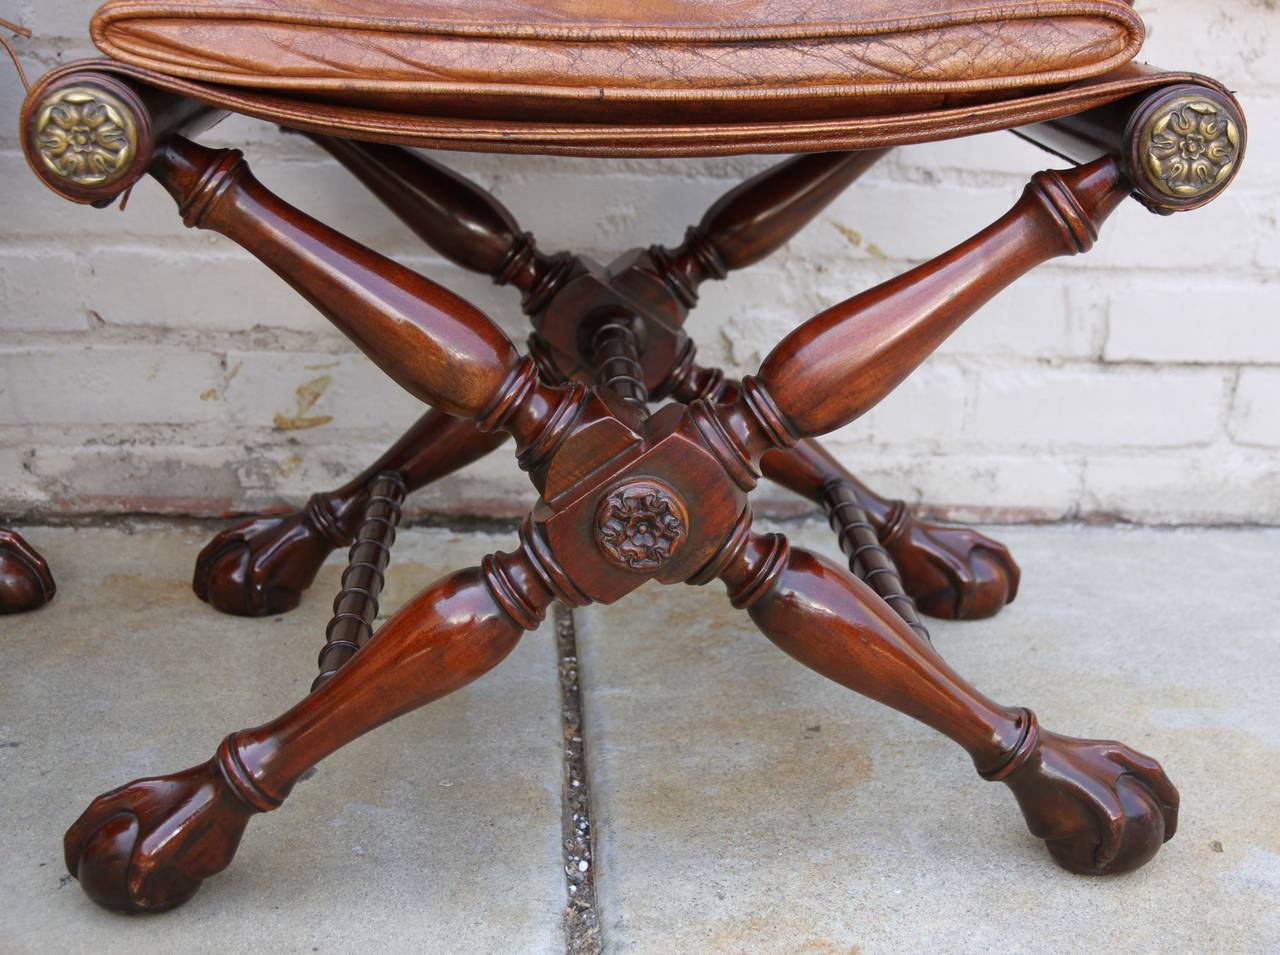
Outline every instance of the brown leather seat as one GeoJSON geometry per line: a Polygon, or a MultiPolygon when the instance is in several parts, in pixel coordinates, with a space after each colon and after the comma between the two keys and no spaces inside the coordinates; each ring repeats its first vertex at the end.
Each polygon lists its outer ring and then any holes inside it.
{"type": "Polygon", "coordinates": [[[565,123],[639,122],[664,124],[818,120],[910,113],[1003,100],[1096,77],[1122,67],[1135,56],[1145,36],[1141,20],[1124,0],[452,0],[112,0],[100,9],[91,26],[96,45],[115,59],[177,78],[335,105],[437,117],[565,123]]]}

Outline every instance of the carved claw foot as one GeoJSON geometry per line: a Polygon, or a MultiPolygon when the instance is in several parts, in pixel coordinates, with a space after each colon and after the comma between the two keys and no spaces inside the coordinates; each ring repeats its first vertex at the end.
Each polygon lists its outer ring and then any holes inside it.
{"type": "Polygon", "coordinates": [[[1063,868],[1078,874],[1101,875],[1131,871],[1143,866],[1176,831],[1179,794],[1156,761],[1118,742],[1075,739],[1040,730],[1033,714],[1029,713],[1029,731],[1012,759],[1003,767],[984,778],[1003,781],[1014,792],[1032,834],[1044,840],[1051,855],[1063,868]]]}
{"type": "Polygon", "coordinates": [[[221,532],[199,554],[194,571],[193,590],[197,596],[221,612],[237,616],[256,617],[284,613],[298,606],[303,592],[312,584],[321,565],[334,548],[350,544],[334,521],[322,498],[316,495],[304,510],[282,518],[249,520],[221,532]]]}
{"type": "Polygon", "coordinates": [[[98,797],[64,835],[66,866],[92,900],[109,909],[128,913],[165,911],[183,904],[195,894],[204,879],[225,869],[231,862],[253,810],[239,798],[224,779],[216,760],[172,775],[135,781],[98,797]]]}
{"type": "Polygon", "coordinates": [[[56,590],[55,584],[46,562],[21,536],[12,531],[0,529],[0,614],[13,614],[27,612],[42,607],[54,598],[56,590]]]}
{"type": "Polygon", "coordinates": [[[897,565],[906,590],[915,600],[919,609],[930,616],[946,619],[980,619],[992,616],[1015,598],[1020,580],[1020,569],[1004,545],[968,527],[938,525],[916,517],[904,503],[898,502],[882,542],[897,565]]]}

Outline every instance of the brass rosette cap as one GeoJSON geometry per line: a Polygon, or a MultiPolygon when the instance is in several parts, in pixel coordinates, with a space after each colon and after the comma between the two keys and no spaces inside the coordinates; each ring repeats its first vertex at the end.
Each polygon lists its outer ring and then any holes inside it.
{"type": "Polygon", "coordinates": [[[1215,199],[1237,175],[1245,150],[1248,129],[1237,102],[1230,96],[1210,87],[1184,84],[1168,88],[1144,102],[1130,120],[1125,134],[1127,170],[1142,198],[1152,208],[1165,214],[1197,208],[1215,199]]]}
{"type": "Polygon", "coordinates": [[[24,104],[22,116],[22,142],[27,161],[37,176],[57,194],[76,203],[107,205],[143,176],[150,155],[152,135],[148,110],[131,87],[105,74],[88,71],[77,71],[42,80],[31,89],[24,104]]]}

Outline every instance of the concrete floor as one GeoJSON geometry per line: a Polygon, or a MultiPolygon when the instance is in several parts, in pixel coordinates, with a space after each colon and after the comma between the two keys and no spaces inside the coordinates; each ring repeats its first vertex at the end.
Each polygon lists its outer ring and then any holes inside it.
{"type": "MultiPolygon", "coordinates": [[[[962,752],[917,724],[824,681],[776,650],[726,604],[722,588],[644,588],[615,606],[576,612],[594,812],[599,913],[607,952],[1088,953],[1114,949],[1196,953],[1280,952],[1280,715],[1279,532],[1001,528],[1025,572],[1020,598],[993,622],[932,625],[936,643],[953,664],[997,700],[1034,706],[1046,727],[1075,735],[1117,737],[1161,759],[1183,796],[1179,835],[1141,872],[1116,879],[1088,880],[1059,871],[1025,828],[1007,789],[979,781],[962,752]]],[[[273,716],[306,690],[340,568],[328,565],[303,608],[285,618],[248,621],[219,617],[189,594],[188,571],[206,530],[144,524],[112,529],[22,528],[51,561],[61,589],[54,605],[32,616],[0,619],[0,952],[564,952],[565,884],[561,851],[562,764],[554,640],[549,626],[530,636],[497,671],[463,691],[383,728],[325,762],[280,811],[253,821],[234,864],[176,913],[143,919],[117,917],[89,905],[61,867],[61,833],[94,794],[137,776],[176,770],[207,758],[226,731],[273,716]]],[[[510,542],[508,537],[420,529],[401,534],[384,607],[388,612],[433,578],[510,542]]],[[[810,523],[786,528],[794,542],[834,555],[826,528],[810,523]]]]}

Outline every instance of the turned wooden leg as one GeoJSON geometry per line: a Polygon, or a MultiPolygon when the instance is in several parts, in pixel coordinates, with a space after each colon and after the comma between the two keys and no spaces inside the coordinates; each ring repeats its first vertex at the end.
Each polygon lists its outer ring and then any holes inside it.
{"type": "Polygon", "coordinates": [[[97,798],[64,835],[66,866],[91,899],[108,908],[125,912],[160,911],[180,905],[194,895],[203,880],[229,866],[251,815],[278,808],[304,771],[369,730],[466,685],[498,664],[514,647],[523,631],[537,626],[552,598],[523,549],[486,558],[482,567],[460,571],[434,584],[400,610],[352,660],[306,699],[273,721],[229,735],[209,762],[168,776],[137,780],[97,798]]]}
{"type": "Polygon", "coordinates": [[[866,513],[880,541],[894,560],[906,589],[924,613],[943,619],[980,619],[992,616],[1016,597],[1021,571],[1004,545],[968,527],[939,525],[916,516],[905,502],[882,498],[839,464],[818,442],[806,439],[789,451],[770,452],[760,462],[765,476],[829,510],[833,491],[844,484],[866,513]]]}
{"type": "Polygon", "coordinates": [[[57,590],[47,563],[41,555],[16,532],[0,528],[0,615],[23,613],[42,607],[52,600],[57,590]]]}
{"type": "Polygon", "coordinates": [[[194,593],[223,613],[252,617],[280,614],[296,607],[326,558],[335,548],[350,546],[362,516],[371,481],[386,471],[400,473],[410,493],[485,456],[506,441],[505,433],[482,433],[473,422],[430,409],[372,466],[338,490],[314,495],[303,510],[282,517],[249,519],[221,532],[208,543],[197,558],[193,580],[194,593]]]}
{"type": "MultiPolygon", "coordinates": [[[[915,601],[906,616],[909,622],[916,606],[926,614],[945,619],[979,619],[992,616],[1016,597],[1021,571],[1004,545],[968,527],[937,525],[917,517],[903,501],[893,501],[878,495],[836,461],[815,439],[804,439],[791,448],[768,450],[759,463],[764,476],[824,507],[854,568],[866,543],[853,544],[846,537],[849,528],[841,509],[845,502],[853,502],[862,511],[890,561],[876,570],[900,576],[903,591],[915,601]]],[[[732,403],[741,396],[741,382],[726,378],[721,370],[697,365],[692,347],[662,385],[662,392],[687,403],[699,399],[717,403],[732,403]]],[[[893,604],[892,589],[883,595],[893,604]]]]}
{"type": "Polygon", "coordinates": [[[999,706],[969,685],[863,583],[846,571],[806,551],[790,548],[782,535],[749,536],[721,575],[736,606],[745,609],[765,634],[791,656],[830,679],[917,719],[963,746],[984,778],[1002,781],[1013,790],[1032,833],[1045,841],[1053,858],[1067,870],[1084,874],[1107,874],[1134,870],[1148,861],[1176,829],[1178,794],[1156,762],[1117,742],[1074,739],[1041,730],[1030,710],[999,706]]]}

